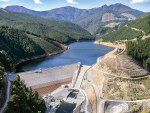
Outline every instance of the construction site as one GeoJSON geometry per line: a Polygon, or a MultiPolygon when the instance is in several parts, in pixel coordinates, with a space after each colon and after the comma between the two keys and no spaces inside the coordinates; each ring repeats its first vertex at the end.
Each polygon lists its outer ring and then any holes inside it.
{"type": "Polygon", "coordinates": [[[33,90],[38,92],[45,102],[46,106],[46,113],[105,113],[114,113],[127,112],[131,113],[136,111],[137,112],[141,112],[141,107],[143,111],[144,110],[149,110],[150,106],[150,86],[149,88],[150,81],[149,72],[140,65],[140,64],[130,57],[126,55],[126,49],[122,48],[117,48],[105,55],[98,58],[96,63],[91,66],[83,65],[82,66],[80,62],[75,64],[45,69],[41,69],[33,71],[26,72],[20,73],[14,73],[9,74],[9,80],[13,82],[18,74],[19,74],[21,79],[25,83],[27,87],[31,87],[33,90]]]}

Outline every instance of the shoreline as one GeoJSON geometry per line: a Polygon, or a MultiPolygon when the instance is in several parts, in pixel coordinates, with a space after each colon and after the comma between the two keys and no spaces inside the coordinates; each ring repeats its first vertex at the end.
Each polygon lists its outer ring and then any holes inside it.
{"type": "Polygon", "coordinates": [[[105,42],[95,41],[94,44],[99,44],[104,45],[109,47],[120,48],[125,48],[125,44],[117,44],[109,42],[105,42]]]}
{"type": "Polygon", "coordinates": [[[20,59],[20,61],[16,63],[14,67],[15,67],[15,73],[18,69],[17,68],[19,67],[23,64],[29,61],[30,61],[42,58],[47,57],[58,54],[62,53],[71,48],[68,47],[68,46],[61,44],[62,50],[51,52],[53,53],[47,53],[40,55],[34,56],[30,58],[22,59],[20,59]]]}
{"type": "Polygon", "coordinates": [[[51,52],[53,53],[47,53],[40,55],[34,56],[30,58],[23,59],[19,59],[21,60],[14,65],[15,70],[13,71],[17,72],[18,69],[16,69],[25,63],[33,60],[34,60],[42,58],[47,57],[58,54],[62,53],[69,49],[70,49],[67,45],[71,44],[72,43],[77,42],[90,41],[95,41],[93,40],[82,40],[78,41],[73,41],[65,44],[61,44],[61,46],[62,50],[51,52]]]}
{"type": "MultiPolygon", "coordinates": [[[[61,44],[61,46],[62,50],[51,52],[53,53],[47,53],[40,55],[34,56],[30,58],[23,59],[19,59],[21,60],[14,65],[15,69],[15,72],[17,72],[20,66],[23,65],[23,64],[33,60],[40,59],[46,57],[47,57],[58,54],[62,53],[69,49],[70,49],[67,45],[63,44],[61,44]]],[[[99,43],[99,42],[95,40],[95,41],[94,44],[99,44],[107,46],[117,48],[113,46],[109,44],[110,45],[106,44],[102,43],[103,42],[99,43]]],[[[94,41],[94,40],[85,40],[88,41],[94,41]]],[[[82,42],[84,41],[79,41],[82,42]]]]}

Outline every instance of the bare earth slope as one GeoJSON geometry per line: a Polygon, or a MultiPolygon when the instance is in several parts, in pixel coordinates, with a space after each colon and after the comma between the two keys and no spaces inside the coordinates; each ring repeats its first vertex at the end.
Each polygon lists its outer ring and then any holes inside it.
{"type": "Polygon", "coordinates": [[[94,67],[89,70],[90,71],[88,72],[93,74],[89,76],[94,76],[92,81],[98,88],[101,94],[101,96],[103,96],[109,99],[121,99],[134,100],[145,99],[150,98],[150,88],[148,84],[150,84],[150,81],[149,72],[148,72],[144,69],[135,61],[130,57],[126,55],[126,51],[123,51],[117,49],[110,54],[108,54],[101,62],[96,64],[94,67]]]}

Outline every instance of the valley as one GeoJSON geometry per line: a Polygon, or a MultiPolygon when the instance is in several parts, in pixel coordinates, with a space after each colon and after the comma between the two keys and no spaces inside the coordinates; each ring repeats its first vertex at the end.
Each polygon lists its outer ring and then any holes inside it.
{"type": "MultiPolygon", "coordinates": [[[[129,113],[149,113],[150,111],[150,59],[150,37],[150,13],[137,10],[117,2],[116,4],[104,5],[100,7],[88,9],[82,9],[70,6],[62,7],[45,11],[37,11],[29,9],[23,6],[15,5],[10,5],[0,9],[0,113],[25,113],[29,112],[38,113],[120,113],[124,112],[129,113]]],[[[38,5],[44,5],[44,2],[38,1],[33,1],[38,5]]],[[[78,2],[71,1],[73,5],[78,5],[78,2]]]]}

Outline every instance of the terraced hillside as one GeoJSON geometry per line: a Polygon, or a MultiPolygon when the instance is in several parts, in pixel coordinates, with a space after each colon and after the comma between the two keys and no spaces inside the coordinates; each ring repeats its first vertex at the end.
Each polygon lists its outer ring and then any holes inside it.
{"type": "Polygon", "coordinates": [[[135,111],[140,111],[138,112],[146,111],[144,110],[150,111],[149,106],[150,108],[150,102],[146,99],[150,99],[150,89],[149,85],[150,83],[150,79],[149,72],[143,68],[140,64],[131,57],[127,56],[126,50],[115,49],[109,53],[102,57],[100,57],[101,60],[89,68],[82,78],[83,78],[81,83],[82,85],[81,89],[85,90],[91,104],[93,113],[100,113],[105,111],[109,111],[112,109],[114,113],[118,110],[121,111],[119,112],[124,111],[133,113],[135,111]],[[103,106],[106,104],[106,107],[103,106]],[[146,103],[148,103],[147,105],[146,107],[146,103]]]}
{"type": "Polygon", "coordinates": [[[137,100],[142,99],[149,98],[150,90],[148,85],[150,81],[150,77],[148,76],[150,73],[140,66],[135,60],[130,57],[126,55],[126,52],[124,52],[120,54],[116,51],[106,57],[105,59],[96,65],[91,69],[92,73],[93,73],[97,74],[94,72],[95,70],[100,72],[97,73],[101,73],[101,77],[103,75],[104,80],[102,84],[103,84],[102,91],[105,97],[109,98],[110,99],[122,99],[133,100],[137,100]]]}

